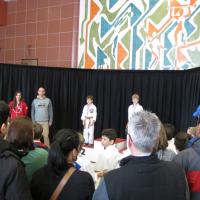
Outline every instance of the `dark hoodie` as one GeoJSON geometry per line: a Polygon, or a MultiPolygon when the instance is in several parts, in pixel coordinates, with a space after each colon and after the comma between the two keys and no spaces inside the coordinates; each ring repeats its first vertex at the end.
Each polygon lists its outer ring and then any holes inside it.
{"type": "Polygon", "coordinates": [[[200,140],[198,140],[189,148],[186,149],[180,152],[179,153],[173,160],[175,162],[181,165],[185,170],[189,186],[190,190],[190,199],[193,200],[200,200],[200,140]]]}
{"type": "Polygon", "coordinates": [[[31,200],[32,198],[30,193],[29,186],[26,176],[24,167],[16,150],[6,141],[0,138],[0,200],[5,200],[3,199],[10,200],[31,200]]]}

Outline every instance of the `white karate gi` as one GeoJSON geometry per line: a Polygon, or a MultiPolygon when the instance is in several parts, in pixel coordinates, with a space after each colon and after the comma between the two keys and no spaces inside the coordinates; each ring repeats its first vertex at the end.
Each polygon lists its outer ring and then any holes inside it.
{"type": "Polygon", "coordinates": [[[121,155],[118,150],[115,146],[116,145],[111,145],[107,147],[105,148],[107,149],[101,149],[103,150],[98,153],[97,154],[97,161],[96,165],[95,170],[99,171],[103,171],[104,170],[109,171],[114,169],[117,168],[118,164],[121,159],[121,155]]]}
{"type": "Polygon", "coordinates": [[[130,121],[130,120],[135,113],[143,111],[143,107],[139,104],[133,105],[135,104],[133,104],[129,106],[128,109],[128,121],[130,121]]]}
{"type": "Polygon", "coordinates": [[[82,114],[81,119],[84,123],[83,135],[85,142],[85,144],[93,144],[94,140],[94,123],[96,122],[97,114],[97,109],[95,105],[93,104],[90,105],[86,104],[83,109],[83,110],[82,114]]]}

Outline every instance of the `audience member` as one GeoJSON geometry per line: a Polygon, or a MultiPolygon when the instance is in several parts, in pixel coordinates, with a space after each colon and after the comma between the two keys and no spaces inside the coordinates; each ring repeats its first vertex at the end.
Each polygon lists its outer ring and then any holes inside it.
{"type": "Polygon", "coordinates": [[[176,147],[177,151],[178,152],[179,152],[187,148],[187,146],[188,142],[191,138],[192,137],[185,132],[181,131],[177,133],[175,137],[175,141],[174,143],[176,147]]]}
{"type": "Polygon", "coordinates": [[[176,148],[174,144],[175,129],[174,125],[167,123],[162,125],[164,126],[166,132],[168,143],[167,149],[169,149],[176,153],[177,153],[176,150],[176,148]]]}
{"type": "Polygon", "coordinates": [[[187,185],[183,169],[178,165],[176,163],[164,161],[160,161],[155,154],[152,153],[159,137],[160,127],[160,121],[156,115],[146,111],[135,113],[128,124],[128,146],[132,154],[131,156],[124,158],[121,162],[121,168],[110,171],[103,179],[103,180],[94,194],[93,200],[123,200],[121,199],[130,200],[136,199],[145,200],[149,199],[154,200],[183,200],[188,199],[187,185]]]}
{"type": "Polygon", "coordinates": [[[104,129],[102,132],[102,137],[101,141],[103,148],[101,152],[99,152],[97,161],[98,167],[98,171],[97,173],[98,177],[102,177],[103,176],[109,171],[115,169],[118,165],[121,158],[121,156],[118,150],[115,146],[115,141],[117,137],[117,134],[115,129],[104,129]]]}
{"type": "MultiPolygon", "coordinates": [[[[191,147],[181,151],[174,159],[173,161],[177,163],[182,166],[185,170],[189,186],[190,192],[190,199],[193,200],[199,200],[200,198],[200,140],[199,140],[195,142],[191,147]]],[[[188,139],[185,139],[185,143],[186,141],[188,139]]],[[[184,145],[186,144],[184,143],[183,143],[184,145]]]]}
{"type": "Polygon", "coordinates": [[[191,140],[190,138],[187,144],[188,149],[190,147],[197,141],[200,139],[200,125],[197,125],[197,127],[192,127],[188,128],[187,133],[191,136],[191,140]]]}
{"type": "Polygon", "coordinates": [[[31,120],[28,118],[15,118],[11,123],[8,131],[7,138],[8,142],[12,144],[24,155],[21,159],[25,165],[26,174],[29,182],[31,181],[32,176],[35,171],[44,166],[47,162],[47,160],[48,154],[46,150],[39,148],[34,148],[33,141],[33,126],[31,120]]]}
{"type": "Polygon", "coordinates": [[[94,190],[94,183],[91,175],[86,172],[81,171],[75,169],[73,164],[77,159],[79,152],[80,142],[79,138],[78,133],[72,130],[67,129],[63,129],[58,131],[54,138],[54,140],[49,150],[48,163],[34,174],[31,184],[32,194],[35,200],[49,200],[53,193],[55,195],[55,191],[61,181],[64,181],[63,177],[67,175],[69,179],[65,186],[64,183],[62,189],[58,196],[60,200],[64,199],[77,200],[88,200],[92,199],[92,197],[94,190]]]}
{"type": "Polygon", "coordinates": [[[43,130],[42,126],[38,123],[34,123],[33,125],[34,137],[34,146],[40,148],[44,148],[42,149],[48,150],[48,146],[41,142],[42,134],[43,130]]]}
{"type": "Polygon", "coordinates": [[[6,102],[0,101],[0,199],[15,200],[30,200],[32,199],[28,183],[25,172],[24,166],[20,158],[20,155],[16,148],[3,139],[7,131],[7,122],[9,114],[9,106],[5,103],[6,102]]]}
{"type": "Polygon", "coordinates": [[[176,153],[170,149],[167,149],[168,143],[166,132],[164,126],[161,124],[160,134],[157,148],[157,152],[156,152],[159,159],[161,160],[168,161],[172,161],[172,160],[176,155],[176,153]]]}

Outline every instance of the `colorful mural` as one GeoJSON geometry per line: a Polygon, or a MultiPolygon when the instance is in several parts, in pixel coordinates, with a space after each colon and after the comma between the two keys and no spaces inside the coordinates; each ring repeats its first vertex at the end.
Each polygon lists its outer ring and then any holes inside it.
{"type": "Polygon", "coordinates": [[[78,64],[79,68],[96,69],[142,69],[146,70],[165,69],[169,70],[173,69],[180,70],[192,68],[200,66],[200,0],[80,0],[79,40],[79,49],[78,64]]]}

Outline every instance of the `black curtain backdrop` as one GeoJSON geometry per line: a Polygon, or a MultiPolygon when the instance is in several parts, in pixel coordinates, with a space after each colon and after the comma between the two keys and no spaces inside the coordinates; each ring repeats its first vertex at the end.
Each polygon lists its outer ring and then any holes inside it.
{"type": "Polygon", "coordinates": [[[6,64],[0,64],[0,99],[9,102],[13,97],[14,92],[21,89],[25,100],[29,106],[29,115],[32,101],[36,96],[38,87],[42,86],[46,88],[47,96],[52,100],[54,111],[54,122],[51,131],[51,137],[59,128],[70,128],[81,131],[82,127],[80,118],[83,107],[86,102],[86,97],[89,93],[94,96],[94,103],[97,107],[98,112],[95,132],[95,136],[100,137],[102,128],[115,128],[118,132],[118,137],[125,137],[124,131],[127,120],[127,113],[128,107],[131,103],[131,97],[134,92],[140,94],[140,102],[144,109],[149,110],[156,113],[164,123],[170,123],[174,124],[177,130],[186,130],[188,126],[192,126],[196,124],[196,119],[192,118],[192,114],[200,102],[200,68],[184,71],[119,71],[71,69],[58,68],[36,67],[6,64]]]}

